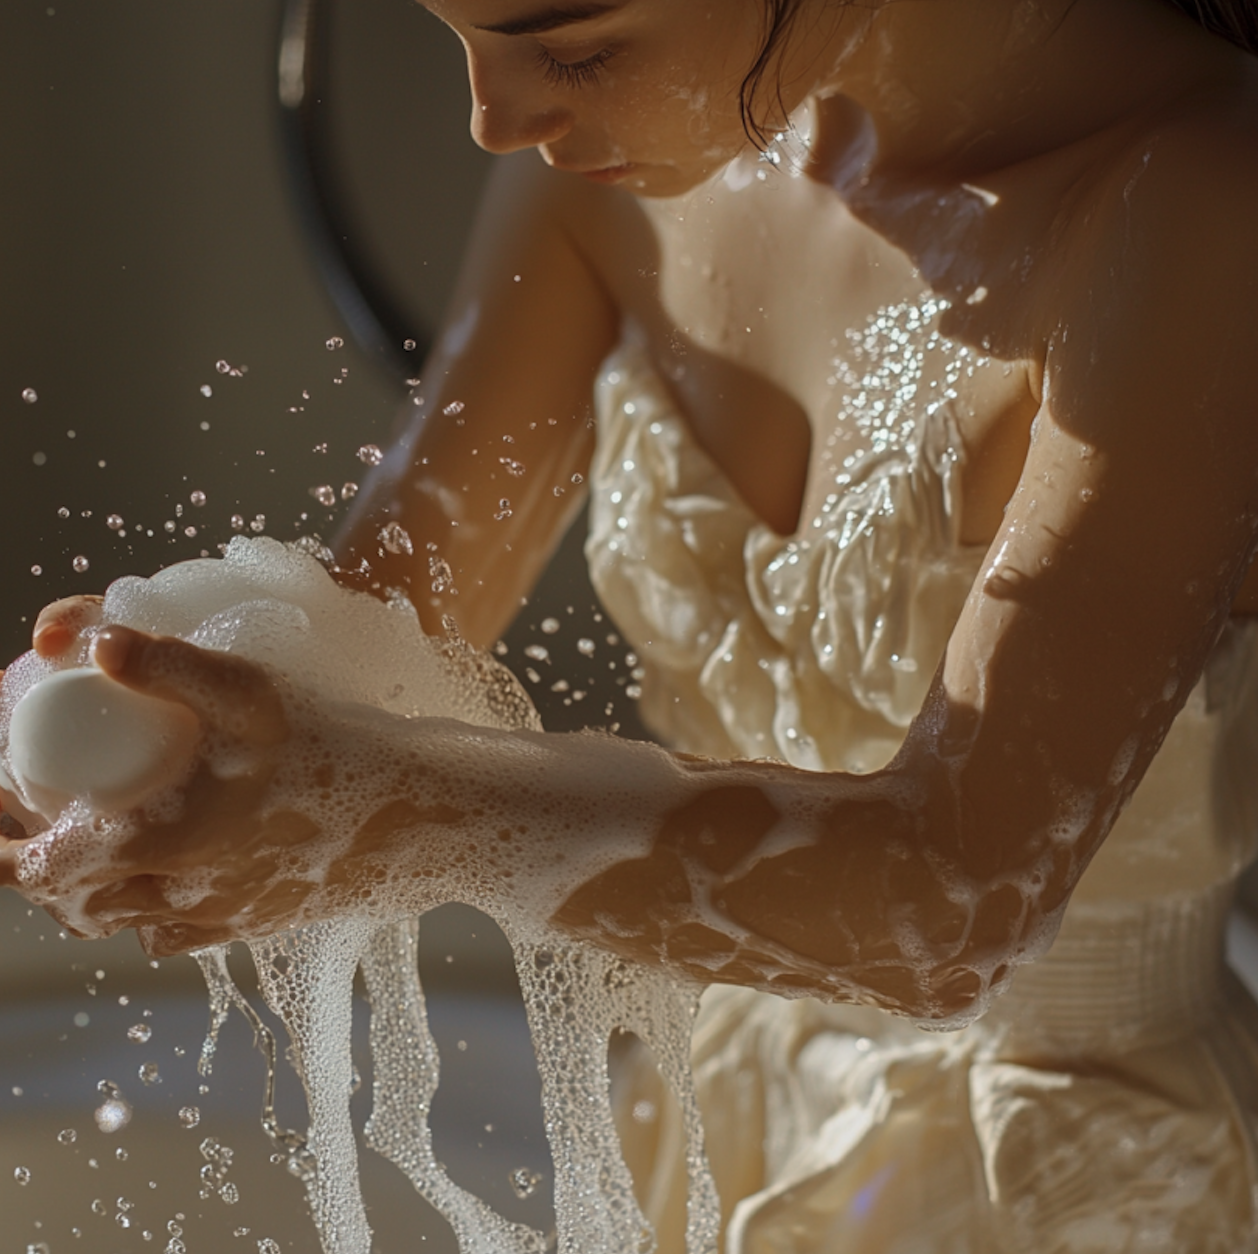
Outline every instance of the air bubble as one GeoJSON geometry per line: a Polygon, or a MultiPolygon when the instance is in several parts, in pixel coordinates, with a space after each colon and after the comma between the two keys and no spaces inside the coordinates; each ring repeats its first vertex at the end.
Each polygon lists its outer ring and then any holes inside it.
{"type": "Polygon", "coordinates": [[[403,347],[405,351],[410,352],[415,350],[417,346],[417,342],[412,338],[408,338],[403,341],[403,347]]]}
{"type": "Polygon", "coordinates": [[[42,567],[37,564],[31,566],[31,574],[35,576],[40,576],[43,572],[42,567]]]}
{"type": "Polygon", "coordinates": [[[17,1184],[21,1186],[25,1186],[29,1184],[31,1177],[31,1173],[29,1169],[23,1166],[19,1166],[14,1169],[14,1178],[17,1184]]]}
{"type": "Polygon", "coordinates": [[[526,1167],[518,1167],[509,1173],[509,1181],[513,1191],[518,1198],[525,1199],[532,1196],[543,1179],[542,1175],[532,1171],[526,1167]]]}
{"type": "Polygon", "coordinates": [[[512,516],[511,501],[507,498],[501,498],[499,502],[499,507],[493,516],[496,521],[501,521],[512,516]]]}
{"type": "Polygon", "coordinates": [[[586,638],[580,638],[577,643],[577,648],[580,653],[585,656],[593,656],[597,647],[592,639],[586,638]]]}
{"type": "Polygon", "coordinates": [[[77,573],[84,573],[89,569],[90,563],[88,557],[81,555],[76,555],[72,562],[72,568],[77,573]]]}
{"type": "Polygon", "coordinates": [[[359,448],[357,455],[360,461],[365,464],[371,466],[379,465],[384,459],[384,453],[377,444],[365,444],[359,448]]]}
{"type": "Polygon", "coordinates": [[[151,1026],[145,1023],[141,1023],[132,1026],[128,1029],[127,1034],[128,1039],[137,1043],[146,1043],[152,1038],[152,1031],[151,1026]]]}
{"type": "Polygon", "coordinates": [[[212,396],[212,387],[207,384],[200,386],[199,392],[202,396],[208,398],[212,396]]]}
{"type": "Polygon", "coordinates": [[[330,351],[340,350],[344,345],[344,339],[340,336],[332,336],[327,339],[325,346],[330,351]]]}
{"type": "Polygon", "coordinates": [[[442,411],[444,415],[452,416],[456,416],[462,413],[465,408],[465,403],[460,400],[455,400],[444,406],[442,411]]]}
{"type": "Polygon", "coordinates": [[[190,494],[190,502],[195,507],[203,507],[207,501],[207,497],[205,492],[200,490],[193,490],[190,494]]]}
{"type": "Polygon", "coordinates": [[[331,485],[325,484],[309,488],[309,494],[322,505],[330,508],[336,504],[337,497],[335,489],[331,485]]]}
{"type": "Polygon", "coordinates": [[[146,1062],[140,1066],[138,1073],[140,1079],[147,1086],[152,1086],[162,1083],[158,1064],[154,1062],[146,1062]]]}
{"type": "Polygon", "coordinates": [[[543,619],[540,625],[541,631],[545,634],[552,635],[558,632],[560,628],[560,624],[558,619],[553,617],[548,617],[543,619]]]}
{"type": "Polygon", "coordinates": [[[125,520],[119,514],[109,514],[106,519],[106,525],[110,530],[118,531],[122,529],[125,524],[125,520]]]}
{"type": "Polygon", "coordinates": [[[71,1127],[60,1131],[57,1135],[58,1142],[63,1145],[73,1145],[77,1139],[77,1131],[71,1127]]]}
{"type": "Polygon", "coordinates": [[[194,1106],[186,1106],[179,1109],[178,1116],[179,1121],[184,1128],[191,1129],[199,1125],[201,1117],[201,1113],[198,1107],[194,1106]]]}
{"type": "Polygon", "coordinates": [[[514,477],[520,477],[524,475],[526,468],[524,464],[514,459],[503,456],[498,459],[500,464],[504,466],[508,473],[514,477]]]}
{"type": "Polygon", "coordinates": [[[348,481],[342,485],[340,492],[341,500],[346,501],[353,499],[358,494],[359,486],[356,482],[348,481]]]}
{"type": "Polygon", "coordinates": [[[23,390],[21,395],[24,402],[28,404],[35,404],[38,400],[38,395],[35,389],[28,387],[23,390]]]}

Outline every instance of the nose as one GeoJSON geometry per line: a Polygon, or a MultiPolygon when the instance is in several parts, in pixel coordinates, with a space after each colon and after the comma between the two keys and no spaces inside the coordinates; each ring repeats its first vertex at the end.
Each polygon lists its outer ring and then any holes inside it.
{"type": "Polygon", "coordinates": [[[570,131],[573,121],[571,112],[557,103],[543,87],[513,83],[506,74],[495,74],[468,51],[468,69],[472,95],[471,134],[475,143],[487,152],[500,155],[556,142],[570,131]]]}

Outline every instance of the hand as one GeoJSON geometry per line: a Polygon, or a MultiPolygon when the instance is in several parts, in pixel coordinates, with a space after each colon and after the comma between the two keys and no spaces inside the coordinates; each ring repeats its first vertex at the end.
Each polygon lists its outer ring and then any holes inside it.
{"type": "Polygon", "coordinates": [[[125,815],[94,820],[69,812],[48,830],[26,840],[0,837],[0,879],[46,907],[63,925],[78,935],[101,936],[134,925],[150,954],[169,954],[243,935],[261,935],[293,921],[315,880],[292,875],[289,851],[317,834],[313,820],[266,806],[267,794],[290,732],[277,685],[264,670],[237,657],[119,627],[99,627],[99,602],[86,597],[50,605],[35,625],[35,649],[46,657],[64,656],[91,634],[96,664],[112,678],[136,690],[184,704],[196,714],[202,729],[201,753],[173,805],[168,795],[157,809],[142,808],[125,815]]]}

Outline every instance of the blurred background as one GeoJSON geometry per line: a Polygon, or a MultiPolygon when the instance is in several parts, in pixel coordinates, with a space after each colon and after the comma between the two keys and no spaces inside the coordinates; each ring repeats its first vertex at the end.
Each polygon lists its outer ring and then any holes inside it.
{"type": "MultiPolygon", "coordinates": [[[[469,100],[458,41],[412,0],[258,0],[6,0],[0,14],[0,452],[0,656],[25,650],[33,617],[46,602],[217,550],[233,533],[331,537],[345,510],[341,490],[366,473],[358,449],[386,442],[452,285],[488,163],[466,135],[469,100]],[[367,288],[384,326],[356,307],[344,256],[367,288]],[[278,90],[281,47],[286,47],[285,106],[278,90]],[[320,486],[335,490],[332,509],[311,495],[320,486]]],[[[264,1068],[239,1015],[230,1020],[207,1093],[194,1067],[209,1016],[199,973],[190,958],[150,965],[129,933],[103,943],[76,942],[10,892],[0,893],[0,1251],[257,1250],[317,1248],[298,1182],[273,1163],[259,1126],[264,1068]],[[101,1080],[117,1085],[134,1114],[112,1133],[97,1125],[101,1080]],[[201,1168],[223,1160],[209,1137],[232,1150],[231,1189],[202,1195],[201,1168]]],[[[445,1078],[435,1117],[440,1151],[455,1175],[519,1219],[548,1225],[548,1160],[537,1107],[537,1081],[505,943],[489,921],[454,907],[425,920],[423,961],[445,1078]],[[543,1179],[530,1199],[515,1198],[508,1175],[522,1166],[543,1179]]],[[[631,665],[585,583],[576,534],[508,638],[506,660],[520,672],[553,730],[632,722],[631,665]],[[523,652],[544,638],[551,664],[523,652]]],[[[392,1167],[367,1150],[362,1160],[378,1251],[452,1249],[449,1234],[392,1167]]],[[[292,1073],[280,1078],[280,1116],[304,1128],[292,1073]]],[[[364,1116],[370,1087],[370,1059],[355,1047],[365,1083],[357,1100],[364,1116]]],[[[248,955],[234,955],[242,984],[249,984],[248,955]]]]}

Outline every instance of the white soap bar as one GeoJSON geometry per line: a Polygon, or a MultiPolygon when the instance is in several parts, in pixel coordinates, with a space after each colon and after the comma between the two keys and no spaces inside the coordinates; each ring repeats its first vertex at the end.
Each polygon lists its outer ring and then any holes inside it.
{"type": "Polygon", "coordinates": [[[175,781],[187,766],[198,739],[200,723],[185,706],[134,692],[93,667],[56,672],[39,681],[21,697],[13,711],[9,732],[9,768],[30,807],[51,821],[76,797],[100,812],[115,813],[135,806],[156,789],[175,781]]]}

